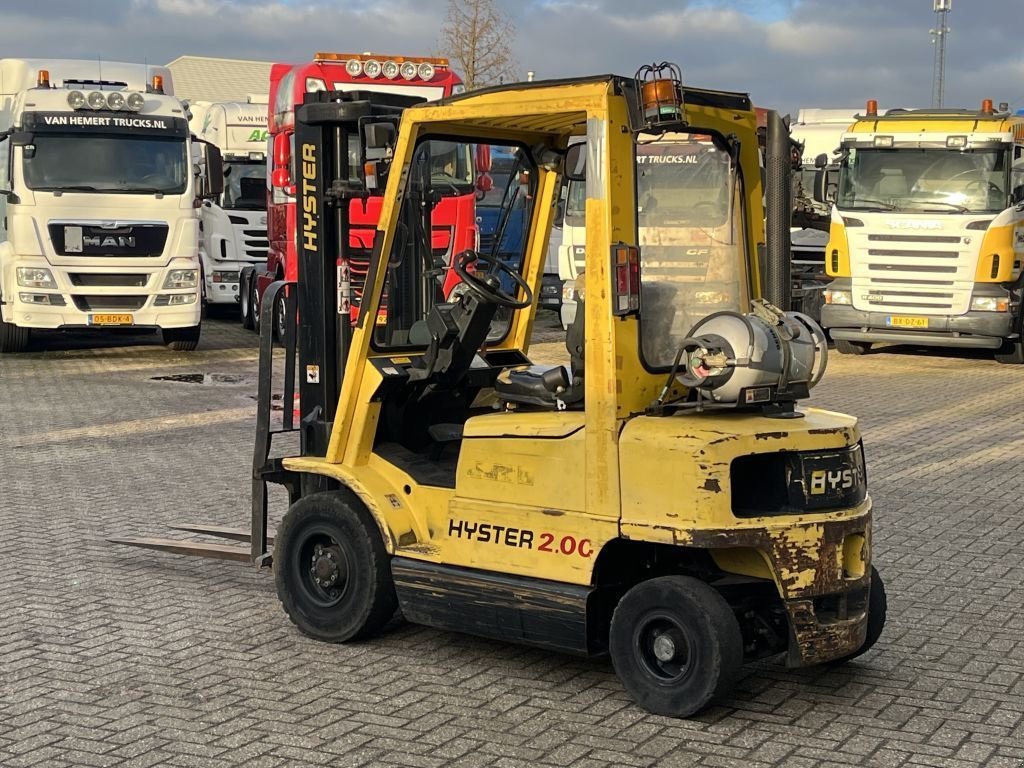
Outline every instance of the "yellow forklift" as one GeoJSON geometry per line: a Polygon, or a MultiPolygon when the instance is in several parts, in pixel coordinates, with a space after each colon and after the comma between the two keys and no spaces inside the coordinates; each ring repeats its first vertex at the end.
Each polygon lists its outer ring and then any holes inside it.
{"type": "MultiPolygon", "coordinates": [[[[760,298],[762,264],[788,262],[789,253],[765,253],[765,215],[755,115],[747,95],[685,87],[675,66],[644,66],[635,77],[606,76],[514,84],[412,107],[369,94],[311,93],[297,114],[300,280],[283,287],[299,328],[286,335],[283,425],[271,423],[272,339],[263,337],[251,532],[183,525],[182,529],[249,541],[250,548],[151,538],[117,541],[172,552],[270,562],[284,611],[303,633],[330,643],[372,637],[399,611],[407,621],[581,655],[607,654],[628,693],[649,712],[686,717],[728,693],[745,661],[781,653],[795,666],[846,661],[874,645],[885,623],[885,587],[871,563],[871,510],[857,421],[851,416],[796,405],[824,373],[827,345],[813,320],[777,308],[789,291],[788,279],[776,279],[775,304],[760,298]],[[586,268],[576,287],[581,308],[567,338],[568,366],[534,366],[528,350],[549,236],[562,178],[586,182],[586,268]],[[431,215],[442,190],[473,188],[476,146],[486,144],[518,159],[504,189],[498,229],[479,250],[447,254],[431,215]],[[387,180],[369,275],[358,296],[352,293],[347,264],[349,201],[387,180]],[[274,534],[267,527],[267,482],[283,483],[292,502],[274,534]],[[300,433],[300,455],[269,459],[272,435],[294,429],[300,433]],[[463,282],[447,303],[441,298],[437,264],[451,258],[463,282]],[[292,423],[293,378],[299,379],[299,424],[292,423]],[[347,321],[351,301],[360,302],[355,328],[347,321]],[[686,174],[650,173],[686,164],[686,174]]],[[[787,226],[788,204],[768,197],[768,231],[787,226]]],[[[781,138],[782,156],[766,167],[788,168],[788,144],[781,138]]]]}

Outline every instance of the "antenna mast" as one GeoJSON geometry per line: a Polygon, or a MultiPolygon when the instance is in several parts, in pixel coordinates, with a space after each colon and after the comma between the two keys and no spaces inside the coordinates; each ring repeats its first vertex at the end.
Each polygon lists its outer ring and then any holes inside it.
{"type": "Polygon", "coordinates": [[[951,9],[952,0],[933,0],[933,8],[936,18],[936,25],[930,32],[935,49],[934,54],[932,106],[938,108],[942,107],[944,95],[946,40],[950,30],[946,22],[951,9]]]}

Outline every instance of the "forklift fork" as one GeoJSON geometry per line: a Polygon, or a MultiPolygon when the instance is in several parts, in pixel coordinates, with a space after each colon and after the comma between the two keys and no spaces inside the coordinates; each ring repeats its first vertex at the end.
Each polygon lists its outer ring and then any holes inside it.
{"type": "Polygon", "coordinates": [[[283,468],[281,458],[270,458],[274,435],[299,432],[295,422],[296,324],[296,301],[297,287],[295,282],[277,281],[268,286],[261,302],[256,432],[253,456],[251,522],[250,530],[201,524],[172,525],[172,529],[236,542],[249,543],[249,547],[227,544],[163,538],[109,538],[109,542],[170,553],[253,563],[261,567],[271,565],[273,535],[268,529],[268,483],[272,482],[283,485],[288,491],[290,504],[297,500],[300,489],[294,476],[283,468]],[[283,392],[281,396],[282,410],[282,424],[280,429],[272,429],[273,382],[274,356],[273,352],[274,310],[282,291],[285,317],[283,392]]]}

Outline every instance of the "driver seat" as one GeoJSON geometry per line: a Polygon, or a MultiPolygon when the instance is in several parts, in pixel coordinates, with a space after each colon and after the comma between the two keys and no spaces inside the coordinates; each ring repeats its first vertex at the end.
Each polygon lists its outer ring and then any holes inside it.
{"type": "Polygon", "coordinates": [[[577,314],[566,335],[566,346],[570,355],[571,367],[561,366],[518,366],[504,370],[498,376],[494,386],[497,397],[504,402],[520,403],[551,410],[577,410],[583,407],[584,391],[584,327],[585,309],[583,301],[579,300],[577,306],[577,314]]]}

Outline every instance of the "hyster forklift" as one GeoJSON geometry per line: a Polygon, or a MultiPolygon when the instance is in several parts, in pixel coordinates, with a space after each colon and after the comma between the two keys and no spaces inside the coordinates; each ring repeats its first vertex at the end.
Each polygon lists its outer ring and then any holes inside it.
{"type": "MultiPolygon", "coordinates": [[[[858,426],[852,416],[796,406],[825,371],[826,339],[813,321],[760,298],[762,262],[789,254],[765,255],[765,219],[755,114],[747,95],[684,87],[677,68],[666,64],[642,68],[635,77],[604,76],[509,85],[402,109],[368,93],[315,93],[298,109],[296,145],[301,279],[285,293],[299,328],[286,336],[282,429],[272,429],[270,383],[274,362],[269,333],[263,337],[251,534],[189,525],[184,530],[250,540],[250,548],[161,539],[121,541],[168,551],[270,563],[284,610],[303,634],[332,643],[372,637],[398,613],[411,622],[586,656],[607,654],[628,693],[649,712],[686,717],[729,692],[745,661],[785,652],[793,666],[843,662],[873,646],[885,623],[885,591],[871,560],[871,511],[858,426]],[[471,250],[454,256],[464,287],[453,301],[442,300],[431,244],[432,212],[443,192],[473,183],[472,157],[479,144],[515,155],[498,227],[515,218],[526,222],[519,261],[471,250]],[[534,366],[528,352],[546,250],[562,177],[586,182],[586,268],[576,287],[581,308],[568,336],[568,366],[534,366]],[[349,201],[387,180],[371,266],[354,329],[350,325],[346,261],[349,201]],[[267,527],[267,482],[285,485],[292,503],[274,534],[267,527]],[[289,428],[300,432],[300,455],[268,459],[270,437],[289,428]],[[651,162],[696,164],[698,171],[674,176],[647,174],[651,162]],[[299,423],[292,424],[293,375],[298,378],[299,423]]],[[[768,201],[769,229],[788,226],[788,207],[768,201]]]]}

